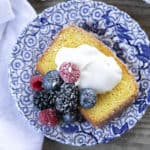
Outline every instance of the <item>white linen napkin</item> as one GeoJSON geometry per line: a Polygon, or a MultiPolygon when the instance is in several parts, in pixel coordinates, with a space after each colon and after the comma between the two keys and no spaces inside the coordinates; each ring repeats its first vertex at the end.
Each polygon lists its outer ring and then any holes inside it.
{"type": "Polygon", "coordinates": [[[8,69],[10,53],[15,43],[18,36],[27,24],[31,21],[36,17],[36,13],[27,1],[28,0],[0,0],[0,150],[40,150],[42,146],[43,138],[41,134],[36,132],[27,122],[17,109],[13,100],[10,94],[8,82],[8,69]]]}
{"type": "Polygon", "coordinates": [[[143,0],[147,3],[150,4],[150,0],[143,0]]]}

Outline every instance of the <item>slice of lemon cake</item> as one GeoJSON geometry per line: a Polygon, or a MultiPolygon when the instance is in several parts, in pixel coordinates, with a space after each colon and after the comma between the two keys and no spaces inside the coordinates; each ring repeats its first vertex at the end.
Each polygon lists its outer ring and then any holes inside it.
{"type": "Polygon", "coordinates": [[[110,91],[103,94],[98,94],[97,99],[97,101],[94,107],[88,109],[82,108],[80,108],[80,111],[85,118],[91,123],[95,126],[97,126],[101,127],[107,123],[109,121],[119,114],[130,104],[134,101],[137,95],[138,91],[138,86],[135,80],[133,75],[129,72],[125,64],[124,65],[118,57],[104,44],[100,41],[93,35],[80,28],[73,25],[71,25],[61,30],[54,40],[43,54],[39,60],[38,61],[36,66],[38,71],[43,75],[49,71],[50,70],[55,69],[58,67],[55,63],[55,58],[57,54],[57,53],[62,47],[75,48],[81,45],[86,44],[96,48],[101,52],[107,56],[109,56],[113,57],[121,69],[122,71],[122,78],[120,82],[110,91]]]}

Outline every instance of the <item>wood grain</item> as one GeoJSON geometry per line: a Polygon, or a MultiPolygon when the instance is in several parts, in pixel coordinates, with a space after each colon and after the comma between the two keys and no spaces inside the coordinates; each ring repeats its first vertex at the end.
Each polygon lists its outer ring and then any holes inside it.
{"type": "MultiPolygon", "coordinates": [[[[137,124],[134,128],[126,133],[121,137],[114,140],[111,143],[107,144],[99,144],[93,147],[75,147],[64,145],[61,144],[50,140],[45,138],[45,141],[43,146],[43,150],[52,150],[50,149],[59,150],[101,150],[99,149],[106,150],[149,150],[150,148],[150,110],[149,108],[144,116],[137,124]]],[[[100,0],[102,1],[112,5],[114,5],[126,12],[134,19],[138,22],[148,35],[150,38],[150,5],[149,5],[145,3],[141,0],[100,0]]],[[[43,2],[39,0],[29,0],[35,9],[39,12],[46,8],[54,5],[60,2],[65,1],[63,0],[48,0],[44,2],[43,2]]]]}

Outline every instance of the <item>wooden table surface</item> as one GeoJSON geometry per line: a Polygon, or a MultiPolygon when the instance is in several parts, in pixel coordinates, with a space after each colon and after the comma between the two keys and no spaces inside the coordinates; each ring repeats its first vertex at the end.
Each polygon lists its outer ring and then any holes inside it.
{"type": "MultiPolygon", "coordinates": [[[[88,150],[137,150],[150,150],[150,110],[149,108],[144,116],[137,124],[133,129],[127,132],[121,137],[114,140],[108,144],[99,144],[95,146],[89,147],[74,147],[66,145],[63,145],[45,138],[43,146],[43,150],[83,150],[81,149],[88,150]]],[[[100,0],[102,1],[116,6],[122,10],[126,12],[133,18],[138,21],[141,26],[146,32],[150,39],[150,5],[146,4],[141,0],[100,0]]],[[[45,0],[45,2],[43,2],[39,0],[29,0],[38,13],[42,11],[43,9],[54,5],[65,0],[45,0]]]]}

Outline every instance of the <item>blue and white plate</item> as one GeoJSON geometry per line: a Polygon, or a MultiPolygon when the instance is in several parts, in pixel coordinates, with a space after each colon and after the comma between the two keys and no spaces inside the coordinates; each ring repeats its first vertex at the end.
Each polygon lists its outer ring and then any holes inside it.
{"type": "Polygon", "coordinates": [[[115,7],[105,4],[106,3],[87,0],[83,1],[75,0],[71,0],[71,1],[60,3],[43,11],[33,22],[26,27],[24,31],[19,37],[16,45],[12,51],[12,57],[10,67],[10,84],[12,96],[13,96],[19,109],[31,124],[33,126],[47,137],[61,143],[75,145],[79,146],[84,145],[94,145],[98,143],[106,143],[110,141],[114,138],[119,137],[128,130],[132,128],[143,115],[150,104],[150,43],[146,34],[140,27],[129,15],[115,7]],[[129,107],[120,117],[116,118],[103,128],[94,128],[90,123],[86,122],[81,124],[77,122],[73,124],[67,125],[63,124],[56,127],[45,126],[40,124],[37,118],[38,110],[33,105],[33,94],[29,86],[29,82],[32,75],[36,74],[35,65],[38,59],[47,47],[53,40],[58,32],[65,26],[70,24],[74,24],[94,34],[112,49],[121,60],[127,65],[129,69],[135,76],[140,88],[140,91],[137,99],[132,106],[129,107]]]}

